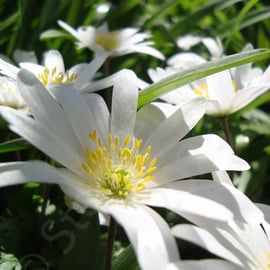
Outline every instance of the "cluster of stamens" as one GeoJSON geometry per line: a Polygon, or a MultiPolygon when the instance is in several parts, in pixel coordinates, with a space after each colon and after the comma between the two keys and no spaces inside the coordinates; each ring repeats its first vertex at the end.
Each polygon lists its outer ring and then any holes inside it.
{"type": "Polygon", "coordinates": [[[96,36],[96,40],[95,38],[96,44],[97,44],[103,47],[105,51],[110,51],[118,47],[119,47],[120,43],[117,31],[108,32],[104,33],[97,31],[96,36]]]}
{"type": "Polygon", "coordinates": [[[74,81],[77,77],[77,74],[70,74],[69,71],[63,72],[58,72],[56,67],[55,67],[52,69],[45,68],[43,72],[43,73],[38,74],[38,77],[42,84],[46,86],[49,83],[70,83],[74,81]]]}
{"type": "Polygon", "coordinates": [[[206,99],[210,99],[209,93],[208,90],[207,84],[202,82],[199,82],[196,86],[196,87],[193,91],[195,92],[193,93],[199,96],[205,97],[206,99]]]}
{"type": "Polygon", "coordinates": [[[135,193],[145,189],[145,184],[153,179],[153,174],[156,169],[155,164],[157,159],[150,160],[151,145],[146,149],[144,154],[140,154],[140,150],[142,145],[142,141],[130,135],[126,135],[122,143],[119,141],[119,137],[117,136],[108,135],[107,141],[104,146],[102,138],[97,135],[97,131],[95,129],[94,132],[89,134],[89,137],[95,146],[95,150],[92,151],[88,148],[85,149],[86,158],[86,162],[82,164],[83,170],[90,175],[93,180],[92,185],[93,188],[100,190],[106,195],[110,197],[125,198],[135,193]]]}

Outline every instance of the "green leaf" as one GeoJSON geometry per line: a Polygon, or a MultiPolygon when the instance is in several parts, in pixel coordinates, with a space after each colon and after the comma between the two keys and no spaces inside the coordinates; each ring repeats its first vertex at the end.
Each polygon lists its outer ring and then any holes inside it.
{"type": "Polygon", "coordinates": [[[152,14],[150,18],[145,22],[144,27],[144,28],[148,28],[153,26],[155,23],[159,23],[161,18],[165,16],[169,11],[177,5],[180,4],[176,1],[174,0],[170,0],[172,1],[164,2],[154,14],[152,14]]]}
{"type": "Polygon", "coordinates": [[[16,257],[12,254],[8,254],[1,252],[0,255],[0,270],[20,270],[22,269],[21,265],[16,257]]]}
{"type": "Polygon", "coordinates": [[[231,31],[231,33],[224,46],[226,48],[230,42],[233,37],[234,34],[238,31],[239,27],[239,26],[244,19],[249,10],[259,1],[257,0],[251,0],[246,3],[246,4],[242,9],[236,19],[230,31],[231,31]]]}
{"type": "Polygon", "coordinates": [[[139,96],[138,105],[139,108],[144,105],[171,91],[191,82],[223,70],[229,69],[236,66],[264,59],[269,58],[270,54],[270,50],[266,49],[258,49],[256,50],[252,50],[228,56],[192,67],[176,73],[165,78],[157,82],[152,84],[140,92],[139,96]]]}
{"type": "Polygon", "coordinates": [[[19,139],[14,139],[0,144],[0,153],[4,153],[9,152],[20,150],[28,148],[32,145],[28,143],[28,142],[21,138],[17,138],[19,139]]]}
{"type": "Polygon", "coordinates": [[[79,220],[74,226],[74,230],[71,232],[73,236],[71,237],[75,240],[72,249],[64,254],[59,263],[57,270],[73,270],[98,269],[98,263],[100,263],[100,253],[99,249],[100,245],[100,229],[99,225],[98,214],[93,211],[87,210],[85,214],[81,216],[79,220]]]}
{"type": "Polygon", "coordinates": [[[131,245],[130,245],[127,247],[113,260],[112,265],[112,270],[127,270],[125,269],[134,270],[138,270],[139,268],[137,261],[137,259],[131,245]]]}
{"type": "MultiPolygon", "coordinates": [[[[243,29],[253,25],[256,23],[269,19],[270,15],[270,7],[266,7],[264,8],[265,9],[252,11],[247,14],[246,15],[241,23],[237,25],[237,30],[239,31],[243,29]]],[[[219,27],[218,32],[220,37],[223,38],[227,36],[231,35],[232,27],[237,24],[235,23],[239,20],[236,18],[233,19],[228,21],[219,27]]]]}
{"type": "Polygon", "coordinates": [[[193,30],[195,25],[199,23],[201,19],[212,14],[214,9],[219,9],[224,8],[224,4],[226,4],[226,6],[232,5],[238,2],[243,1],[241,0],[226,0],[228,1],[220,0],[215,0],[209,2],[185,17],[175,24],[173,26],[170,31],[171,35],[175,37],[181,35],[179,34],[187,33],[192,30],[193,30]]]}
{"type": "Polygon", "coordinates": [[[54,29],[50,29],[45,31],[40,35],[40,39],[43,40],[52,38],[67,37],[68,37],[69,39],[70,35],[63,31],[54,29]]]}

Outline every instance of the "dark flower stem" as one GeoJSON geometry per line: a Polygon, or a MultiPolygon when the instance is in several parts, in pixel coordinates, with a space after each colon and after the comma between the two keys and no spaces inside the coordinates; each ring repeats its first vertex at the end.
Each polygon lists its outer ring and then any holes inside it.
{"type": "Polygon", "coordinates": [[[232,138],[228,122],[228,117],[226,116],[224,116],[220,118],[221,125],[225,136],[225,138],[229,145],[233,148],[233,145],[232,138]]]}
{"type": "MultiPolygon", "coordinates": [[[[110,111],[111,111],[112,97],[112,87],[110,87],[108,88],[103,90],[103,91],[102,95],[110,111]]],[[[104,66],[104,73],[105,77],[109,76],[110,74],[110,65],[111,59],[109,58],[105,61],[104,66]]]]}
{"type": "Polygon", "coordinates": [[[105,270],[111,270],[112,262],[113,249],[116,232],[117,224],[114,218],[111,215],[110,220],[109,228],[108,232],[107,245],[106,255],[105,264],[105,270]]]}
{"type": "MultiPolygon", "coordinates": [[[[225,137],[225,139],[229,145],[230,145],[233,150],[234,150],[233,142],[229,126],[228,120],[228,116],[222,116],[220,119],[221,126],[223,130],[225,137]]],[[[231,172],[228,172],[231,179],[233,182],[233,176],[234,172],[233,171],[229,171],[231,172]]]]}

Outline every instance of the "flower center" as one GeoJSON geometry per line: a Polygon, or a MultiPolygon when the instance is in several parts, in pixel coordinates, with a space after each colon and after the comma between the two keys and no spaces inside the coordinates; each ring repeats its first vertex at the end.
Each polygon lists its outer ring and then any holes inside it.
{"type": "Polygon", "coordinates": [[[12,84],[7,81],[0,81],[0,88],[7,93],[9,93],[9,94],[14,92],[14,84],[12,84]]]}
{"type": "Polygon", "coordinates": [[[206,83],[200,82],[195,86],[197,87],[193,89],[194,93],[195,94],[199,96],[205,97],[206,99],[210,99],[209,93],[208,91],[208,87],[206,83]]]}
{"type": "Polygon", "coordinates": [[[92,151],[88,148],[85,149],[86,158],[86,162],[82,164],[82,169],[93,178],[92,187],[101,191],[106,195],[110,197],[122,198],[126,198],[130,195],[145,189],[145,184],[153,179],[152,173],[156,170],[155,164],[156,162],[156,158],[150,159],[151,145],[146,150],[144,154],[140,153],[142,142],[143,141],[129,135],[131,134],[126,135],[122,144],[119,141],[119,137],[117,136],[108,135],[107,141],[104,145],[101,137],[97,136],[97,132],[95,129],[89,136],[90,140],[95,144],[95,151],[92,151]]]}
{"type": "Polygon", "coordinates": [[[117,31],[108,32],[104,33],[99,31],[97,31],[96,36],[96,44],[97,44],[104,48],[104,50],[109,51],[110,51],[118,47],[119,47],[120,43],[117,31]]]}
{"type": "Polygon", "coordinates": [[[57,72],[57,70],[55,66],[53,69],[51,69],[45,68],[43,72],[43,73],[38,74],[38,76],[37,76],[42,83],[46,86],[49,83],[70,83],[74,81],[77,77],[79,75],[75,74],[70,74],[69,71],[63,72],[57,72]]]}

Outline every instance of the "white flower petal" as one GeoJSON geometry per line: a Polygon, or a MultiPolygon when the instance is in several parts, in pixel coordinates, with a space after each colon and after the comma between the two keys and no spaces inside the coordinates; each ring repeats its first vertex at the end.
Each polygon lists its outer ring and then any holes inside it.
{"type": "Polygon", "coordinates": [[[89,64],[79,64],[70,69],[70,72],[73,73],[77,74],[78,76],[74,83],[74,88],[81,90],[83,87],[85,88],[88,82],[88,85],[93,78],[97,71],[102,65],[104,63],[108,56],[106,53],[100,55],[95,57],[89,64]]]}
{"type": "Polygon", "coordinates": [[[173,66],[175,68],[187,68],[207,62],[206,61],[206,60],[200,56],[194,53],[178,53],[169,58],[168,61],[167,60],[169,66],[173,66]]]}
{"type": "Polygon", "coordinates": [[[154,48],[149,46],[135,45],[129,50],[132,52],[137,52],[147,54],[157,58],[164,61],[165,57],[161,52],[154,48]]]}
{"type": "Polygon", "coordinates": [[[114,217],[124,228],[134,248],[137,258],[142,269],[148,270],[157,269],[164,269],[169,262],[179,260],[179,257],[175,240],[172,236],[169,227],[161,217],[148,207],[142,205],[137,207],[133,207],[111,206],[111,213],[114,217]]]}
{"type": "Polygon", "coordinates": [[[165,185],[169,188],[172,184],[173,187],[183,191],[189,192],[191,194],[202,197],[207,198],[216,202],[222,205],[228,209],[233,212],[235,219],[252,224],[258,224],[264,219],[263,214],[249,199],[249,198],[236,188],[230,185],[217,183],[213,181],[205,180],[183,180],[172,183],[165,185]]]}
{"type": "Polygon", "coordinates": [[[223,53],[223,47],[221,42],[220,39],[217,38],[216,40],[212,38],[207,37],[202,39],[202,42],[206,47],[210,53],[213,59],[214,58],[218,58],[222,57],[223,53]]]}
{"type": "Polygon", "coordinates": [[[256,206],[263,212],[265,220],[269,223],[270,223],[270,206],[265,204],[260,203],[256,203],[256,206]]]}
{"type": "Polygon", "coordinates": [[[25,69],[33,73],[37,77],[38,75],[43,73],[45,69],[45,67],[41,65],[32,63],[21,62],[23,63],[19,63],[19,66],[23,69],[25,69]]]}
{"type": "MultiPolygon", "coordinates": [[[[229,250],[224,247],[219,241],[219,239],[215,238],[214,235],[199,227],[187,224],[180,224],[182,225],[177,225],[172,228],[172,232],[176,237],[193,243],[220,257],[235,263],[241,265],[241,263],[237,257],[229,250]]],[[[214,226],[214,222],[212,225],[214,226]]]]}
{"type": "Polygon", "coordinates": [[[45,67],[49,69],[50,70],[56,69],[58,73],[59,72],[65,72],[64,62],[61,53],[56,50],[49,50],[48,52],[44,53],[44,63],[45,67]]]}
{"type": "Polygon", "coordinates": [[[180,49],[189,50],[192,46],[196,45],[201,42],[202,38],[201,36],[191,35],[186,35],[178,38],[176,42],[177,42],[178,47],[182,48],[180,49]]]}
{"type": "Polygon", "coordinates": [[[18,162],[0,163],[0,172],[1,176],[0,187],[3,187],[11,185],[22,184],[32,182],[36,182],[57,184],[69,186],[73,186],[74,182],[72,178],[68,178],[58,170],[44,162],[38,161],[33,161],[29,162],[18,162]]]}
{"type": "Polygon", "coordinates": [[[168,151],[158,158],[156,165],[157,169],[154,175],[154,182],[155,182],[160,184],[197,175],[205,174],[211,172],[219,170],[246,170],[251,167],[242,159],[234,155],[230,146],[222,139],[216,135],[208,134],[209,135],[197,136],[183,140],[178,143],[173,145],[168,151]],[[221,155],[223,159],[219,159],[221,155]]]}
{"type": "Polygon", "coordinates": [[[152,155],[155,157],[159,157],[163,153],[172,147],[178,141],[184,136],[193,128],[203,115],[205,111],[207,102],[204,98],[197,98],[189,101],[184,104],[177,110],[171,116],[161,123],[158,127],[144,143],[145,148],[149,145],[153,146],[152,147],[152,155]]]}
{"type": "Polygon", "coordinates": [[[84,96],[70,86],[65,86],[59,85],[59,87],[54,87],[53,92],[57,99],[60,103],[67,118],[75,134],[83,149],[90,143],[89,137],[89,133],[91,133],[97,128],[95,124],[95,119],[88,105],[85,101],[84,96]]]}
{"type": "Polygon", "coordinates": [[[152,104],[146,104],[148,105],[142,107],[137,113],[135,129],[134,134],[137,138],[147,138],[160,124],[166,118],[163,112],[156,106],[152,104]]]}
{"type": "MultiPolygon", "coordinates": [[[[41,122],[45,126],[53,133],[54,133],[60,138],[64,137],[69,143],[74,140],[74,136],[72,132],[69,124],[63,111],[61,107],[57,101],[39,81],[33,74],[25,70],[21,70],[18,74],[18,86],[22,95],[22,96],[29,107],[31,112],[36,120],[41,122]]],[[[58,87],[66,87],[62,85],[58,87]]]]}
{"type": "Polygon", "coordinates": [[[138,96],[137,77],[132,71],[128,70],[122,70],[114,79],[114,84],[112,100],[111,121],[111,132],[113,136],[119,136],[120,141],[128,134],[133,134],[135,124],[138,96]]]}
{"type": "Polygon", "coordinates": [[[225,171],[214,171],[216,172],[212,172],[212,174],[213,180],[217,182],[222,184],[223,183],[228,184],[233,186],[232,180],[230,178],[227,172],[225,171]]]}
{"type": "Polygon", "coordinates": [[[236,112],[250,103],[258,97],[263,94],[270,89],[270,82],[266,83],[261,85],[251,86],[238,91],[237,92],[233,98],[230,105],[230,113],[236,112]]]}
{"type": "Polygon", "coordinates": [[[107,138],[109,131],[109,122],[110,114],[107,106],[104,100],[100,95],[92,93],[93,94],[84,94],[84,98],[88,105],[92,113],[94,119],[95,125],[99,134],[102,138],[107,139],[107,138]]]}
{"type": "Polygon", "coordinates": [[[36,54],[32,51],[16,50],[15,51],[13,55],[14,60],[19,63],[22,62],[28,62],[37,64],[38,62],[36,54]]]}
{"type": "Polygon", "coordinates": [[[215,100],[218,101],[222,109],[222,110],[226,110],[230,101],[234,95],[235,91],[233,87],[232,79],[229,70],[226,70],[219,72],[209,76],[206,78],[208,89],[209,96],[211,100],[215,100]]]}
{"type": "MultiPolygon", "coordinates": [[[[153,206],[159,207],[163,207],[172,211],[182,216],[195,223],[199,220],[202,224],[210,222],[209,219],[211,219],[217,222],[226,222],[230,219],[232,219],[233,215],[231,211],[221,204],[210,198],[204,197],[204,194],[195,194],[193,191],[193,185],[196,185],[196,180],[182,180],[160,187],[156,187],[148,190],[146,194],[142,193],[138,198],[139,203],[141,199],[146,204],[153,206]],[[184,187],[182,191],[182,186],[184,187]]],[[[208,182],[213,182],[211,181],[203,180],[199,180],[203,186],[204,182],[207,189],[212,186],[208,182]]]]}
{"type": "Polygon", "coordinates": [[[71,129],[66,132],[69,132],[67,136],[63,135],[58,137],[59,134],[53,132],[50,129],[22,113],[10,108],[6,107],[0,107],[0,111],[2,116],[10,123],[10,129],[24,138],[36,147],[42,151],[50,157],[61,164],[76,172],[81,169],[80,160],[83,155],[83,151],[78,144],[76,139],[71,129]],[[69,137],[74,139],[69,141],[69,137]]]}
{"type": "Polygon", "coordinates": [[[0,70],[1,75],[7,76],[7,77],[11,79],[16,80],[17,76],[17,72],[18,73],[20,69],[13,65],[7,62],[0,58],[0,70]]]}

